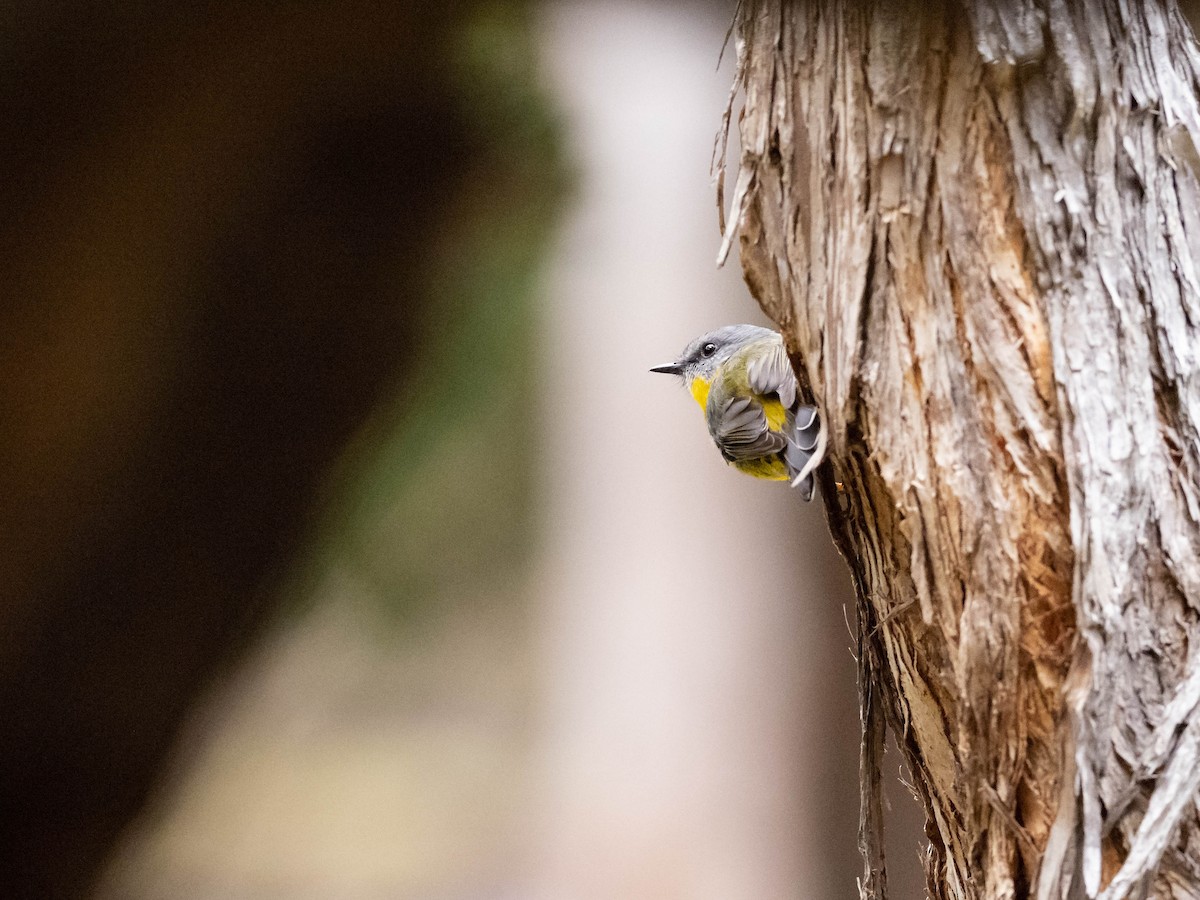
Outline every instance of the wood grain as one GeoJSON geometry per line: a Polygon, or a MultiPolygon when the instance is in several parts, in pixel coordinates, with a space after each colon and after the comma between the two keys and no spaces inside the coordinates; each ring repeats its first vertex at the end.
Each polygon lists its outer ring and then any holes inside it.
{"type": "Polygon", "coordinates": [[[830,463],[821,479],[833,531],[858,584],[864,732],[863,897],[885,896],[876,779],[881,713],[908,757],[927,816],[929,892],[936,898],[1200,897],[1200,668],[1196,656],[1200,594],[1200,309],[1199,58],[1189,26],[1172,4],[1107,2],[799,4],[760,0],[741,5],[736,26],[741,149],[722,255],[737,241],[747,284],[784,332],[797,370],[830,425],[830,463]]]}

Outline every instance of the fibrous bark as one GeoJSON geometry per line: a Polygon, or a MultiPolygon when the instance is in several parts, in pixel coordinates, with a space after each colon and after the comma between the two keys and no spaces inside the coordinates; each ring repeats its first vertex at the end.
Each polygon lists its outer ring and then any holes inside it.
{"type": "Polygon", "coordinates": [[[938,898],[1200,897],[1200,307],[1199,56],[1190,29],[1172,3],[1089,2],[805,4],[760,0],[742,4],[736,25],[741,153],[722,256],[736,239],[749,288],[785,333],[797,372],[827,417],[831,451],[822,482],[833,530],[858,584],[862,703],[864,896],[885,895],[876,785],[884,721],[896,733],[927,814],[929,891],[938,898]]]}

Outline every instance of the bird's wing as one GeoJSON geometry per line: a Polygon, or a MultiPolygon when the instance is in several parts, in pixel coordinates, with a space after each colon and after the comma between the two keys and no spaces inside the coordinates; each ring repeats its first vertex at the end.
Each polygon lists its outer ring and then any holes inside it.
{"type": "Polygon", "coordinates": [[[770,456],[783,450],[788,445],[783,433],[770,431],[762,406],[754,399],[742,397],[732,397],[719,402],[719,406],[709,403],[708,414],[710,431],[715,442],[727,461],[752,459],[770,456]]]}
{"type": "Polygon", "coordinates": [[[785,408],[791,409],[797,400],[797,382],[784,346],[782,340],[778,340],[766,351],[755,355],[746,368],[750,389],[760,395],[776,394],[785,408]]]}
{"type": "Polygon", "coordinates": [[[782,340],[766,352],[757,355],[746,369],[751,390],[760,395],[775,393],[789,413],[783,428],[784,439],[783,458],[794,486],[802,486],[805,499],[810,499],[813,492],[812,472],[824,457],[826,435],[816,407],[799,404],[797,383],[782,340]]]}

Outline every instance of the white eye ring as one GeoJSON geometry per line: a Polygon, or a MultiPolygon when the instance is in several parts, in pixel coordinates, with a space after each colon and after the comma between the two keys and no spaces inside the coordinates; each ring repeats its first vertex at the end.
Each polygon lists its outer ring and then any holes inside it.
{"type": "Polygon", "coordinates": [[[717,344],[709,342],[702,346],[701,351],[702,356],[706,358],[714,355],[717,350],[717,344]]]}

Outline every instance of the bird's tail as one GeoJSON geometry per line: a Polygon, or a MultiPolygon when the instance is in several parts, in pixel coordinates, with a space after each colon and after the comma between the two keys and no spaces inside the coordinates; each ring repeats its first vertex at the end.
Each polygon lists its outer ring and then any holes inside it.
{"type": "Polygon", "coordinates": [[[827,440],[827,429],[815,406],[801,406],[797,411],[793,422],[787,434],[787,447],[783,453],[793,487],[800,487],[805,500],[811,500],[814,489],[813,473],[824,457],[827,440]]]}

